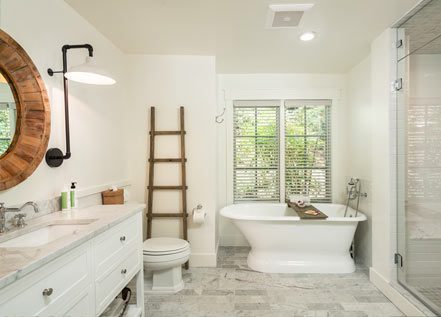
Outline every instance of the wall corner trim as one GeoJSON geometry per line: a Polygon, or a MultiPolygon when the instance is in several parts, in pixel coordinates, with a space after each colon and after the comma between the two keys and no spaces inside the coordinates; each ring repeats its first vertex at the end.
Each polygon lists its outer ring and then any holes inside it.
{"type": "Polygon", "coordinates": [[[404,296],[384,277],[380,274],[371,266],[369,269],[369,276],[370,280],[390,301],[402,312],[407,316],[427,316],[421,311],[404,296]]]}

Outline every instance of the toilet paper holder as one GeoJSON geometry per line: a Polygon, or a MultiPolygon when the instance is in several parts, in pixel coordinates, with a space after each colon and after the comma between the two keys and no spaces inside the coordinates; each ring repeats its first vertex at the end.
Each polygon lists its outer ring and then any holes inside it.
{"type": "Polygon", "coordinates": [[[193,214],[199,210],[200,210],[204,207],[200,204],[199,204],[194,208],[192,210],[192,214],[193,214]]]}
{"type": "Polygon", "coordinates": [[[206,212],[202,210],[203,206],[200,204],[199,204],[194,208],[192,210],[192,222],[195,224],[201,224],[205,222],[206,214],[206,212]]]}

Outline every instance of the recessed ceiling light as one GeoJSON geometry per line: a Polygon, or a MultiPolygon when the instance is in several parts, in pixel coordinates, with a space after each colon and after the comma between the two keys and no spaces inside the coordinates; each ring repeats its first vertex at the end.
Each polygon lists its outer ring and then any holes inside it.
{"type": "Polygon", "coordinates": [[[306,32],[305,32],[300,35],[300,40],[305,41],[310,41],[314,39],[315,37],[315,33],[310,31],[306,32]]]}

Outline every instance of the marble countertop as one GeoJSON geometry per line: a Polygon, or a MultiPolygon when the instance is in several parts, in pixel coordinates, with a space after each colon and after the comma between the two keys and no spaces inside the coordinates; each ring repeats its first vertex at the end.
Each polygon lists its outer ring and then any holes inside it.
{"type": "Polygon", "coordinates": [[[51,224],[62,224],[71,221],[94,221],[86,225],[82,225],[80,229],[51,242],[37,247],[16,248],[10,247],[0,247],[0,289],[10,284],[31,272],[80,245],[121,222],[145,208],[145,204],[126,204],[124,205],[101,205],[64,212],[55,212],[30,220],[28,224],[25,228],[14,230],[0,235],[0,243],[23,234],[39,229],[51,224]]]}

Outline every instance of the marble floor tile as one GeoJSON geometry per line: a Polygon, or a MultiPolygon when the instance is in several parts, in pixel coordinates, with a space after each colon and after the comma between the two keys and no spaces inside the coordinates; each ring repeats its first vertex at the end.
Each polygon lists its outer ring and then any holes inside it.
{"type": "Polygon", "coordinates": [[[203,317],[294,317],[298,316],[307,317],[379,317],[402,316],[401,312],[369,281],[367,268],[357,267],[355,272],[350,274],[271,274],[256,272],[248,268],[247,263],[248,247],[220,247],[218,254],[218,268],[192,268],[188,270],[183,270],[183,277],[185,284],[185,289],[176,294],[170,295],[145,295],[146,316],[159,317],[203,317]]]}

